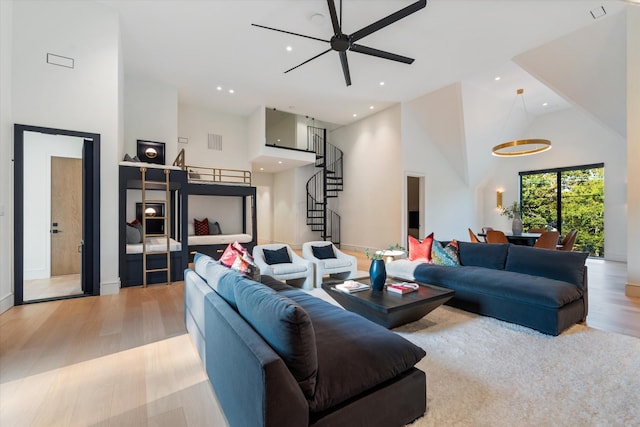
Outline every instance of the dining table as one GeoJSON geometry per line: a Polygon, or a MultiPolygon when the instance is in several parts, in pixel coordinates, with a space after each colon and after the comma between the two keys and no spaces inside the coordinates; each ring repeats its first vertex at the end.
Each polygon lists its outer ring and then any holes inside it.
{"type": "MultiPolygon", "coordinates": [[[[514,234],[511,232],[506,232],[504,233],[509,243],[518,245],[533,246],[537,240],[541,235],[541,233],[537,233],[535,232],[531,233],[525,232],[518,234],[514,234]]],[[[478,236],[481,237],[486,238],[486,233],[478,233],[478,236]]]]}
{"type": "Polygon", "coordinates": [[[509,241],[509,242],[514,244],[519,245],[533,246],[537,240],[541,235],[541,233],[534,233],[522,232],[524,233],[517,234],[509,233],[505,233],[505,235],[509,241]]]}

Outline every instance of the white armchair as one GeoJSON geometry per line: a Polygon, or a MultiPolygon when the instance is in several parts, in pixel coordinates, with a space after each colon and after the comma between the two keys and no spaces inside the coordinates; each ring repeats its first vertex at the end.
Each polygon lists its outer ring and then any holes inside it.
{"type": "Polygon", "coordinates": [[[292,285],[299,286],[305,289],[313,289],[313,264],[298,255],[286,244],[266,244],[264,245],[256,245],[253,250],[254,261],[260,269],[260,274],[268,275],[292,285]],[[282,250],[282,248],[286,248],[290,262],[276,263],[271,264],[267,263],[264,252],[265,249],[271,251],[282,250]]]}
{"type": "Polygon", "coordinates": [[[357,261],[356,257],[341,252],[333,243],[325,241],[312,241],[303,243],[302,250],[303,257],[313,263],[315,268],[315,286],[319,287],[322,283],[324,275],[329,275],[333,278],[346,279],[354,277],[357,272],[357,261]],[[317,252],[328,252],[323,255],[330,255],[333,251],[333,257],[319,258],[314,253],[313,249],[315,247],[317,252]]]}

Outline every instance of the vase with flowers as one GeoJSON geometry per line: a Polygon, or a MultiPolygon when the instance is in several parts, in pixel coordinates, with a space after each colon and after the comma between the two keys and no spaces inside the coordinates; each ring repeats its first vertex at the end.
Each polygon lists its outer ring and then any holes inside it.
{"type": "Polygon", "coordinates": [[[515,201],[510,205],[502,208],[501,215],[506,217],[512,220],[512,235],[518,235],[522,234],[523,228],[521,213],[521,208],[520,204],[516,201],[515,201]]]}

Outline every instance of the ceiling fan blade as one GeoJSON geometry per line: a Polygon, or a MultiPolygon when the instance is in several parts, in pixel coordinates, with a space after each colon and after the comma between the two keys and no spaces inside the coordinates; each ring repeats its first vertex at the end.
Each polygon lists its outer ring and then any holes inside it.
{"type": "Polygon", "coordinates": [[[349,69],[346,52],[342,51],[343,52],[339,52],[340,59],[342,67],[345,80],[346,86],[350,86],[351,85],[351,81],[349,69]]]}
{"type": "Polygon", "coordinates": [[[407,16],[425,7],[427,3],[427,0],[420,0],[394,13],[371,24],[361,29],[350,35],[350,41],[355,42],[407,16]]]}
{"type": "Polygon", "coordinates": [[[331,42],[328,40],[326,40],[314,37],[301,34],[288,31],[274,28],[261,25],[257,24],[250,24],[253,26],[266,29],[284,33],[301,37],[308,38],[314,40],[325,42],[331,42]]]}
{"type": "Polygon", "coordinates": [[[355,52],[359,53],[378,57],[391,60],[408,64],[414,63],[414,59],[400,55],[360,45],[356,44],[352,44],[349,50],[355,52]]]}
{"type": "Polygon", "coordinates": [[[327,2],[330,14],[334,32],[335,35],[341,34],[341,31],[340,24],[338,21],[338,19],[334,0],[327,0],[327,2]]]}
{"type": "Polygon", "coordinates": [[[285,71],[284,73],[287,73],[309,62],[333,50],[330,48],[319,54],[297,65],[285,71]]]}

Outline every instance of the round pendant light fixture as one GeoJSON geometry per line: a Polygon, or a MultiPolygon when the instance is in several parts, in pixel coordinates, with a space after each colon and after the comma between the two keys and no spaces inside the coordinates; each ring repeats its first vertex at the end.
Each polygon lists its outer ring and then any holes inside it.
{"type": "MultiPolygon", "coordinates": [[[[497,145],[492,148],[492,155],[500,157],[512,157],[529,155],[543,152],[549,150],[551,147],[551,141],[546,139],[522,139],[520,140],[513,140],[497,145]]],[[[518,89],[516,92],[517,95],[512,106],[506,121],[508,122],[518,97],[521,99],[524,112],[527,114],[526,103],[525,105],[523,93],[525,89],[518,89]]]]}

